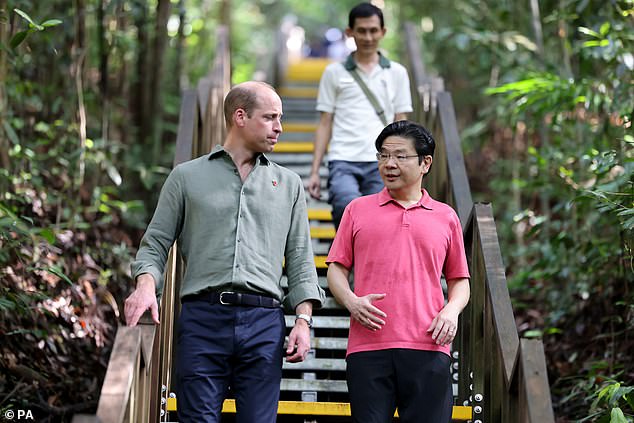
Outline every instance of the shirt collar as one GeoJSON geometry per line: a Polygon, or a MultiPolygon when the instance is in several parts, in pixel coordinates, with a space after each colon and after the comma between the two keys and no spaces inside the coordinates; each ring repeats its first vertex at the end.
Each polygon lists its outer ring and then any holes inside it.
{"type": "MultiPolygon", "coordinates": [[[[387,188],[384,187],[378,194],[379,205],[383,206],[391,202],[398,204],[398,203],[390,194],[387,188]]],[[[421,189],[422,194],[421,198],[416,205],[428,210],[433,210],[432,205],[432,199],[425,189],[421,189]]]]}
{"type": "MultiPolygon", "coordinates": [[[[353,56],[354,53],[350,53],[352,54],[349,54],[344,64],[345,69],[349,71],[354,70],[357,66],[353,56]]],[[[379,64],[383,69],[388,68],[392,65],[391,64],[390,60],[388,59],[379,52],[378,51],[379,57],[379,64]]]]}
{"type": "MultiPolygon", "coordinates": [[[[229,153],[226,151],[222,145],[216,145],[208,156],[208,160],[212,160],[212,159],[225,156],[230,157],[229,153]]],[[[256,160],[259,164],[268,166],[270,164],[270,160],[262,153],[260,153],[256,156],[256,160]]]]}

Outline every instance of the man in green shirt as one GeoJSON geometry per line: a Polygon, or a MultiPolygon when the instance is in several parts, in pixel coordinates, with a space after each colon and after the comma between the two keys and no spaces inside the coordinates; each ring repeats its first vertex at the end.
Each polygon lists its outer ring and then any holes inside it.
{"type": "Polygon", "coordinates": [[[286,354],[289,362],[302,362],[310,348],[310,329],[313,306],[320,306],[325,294],[318,284],[313,258],[303,185],[298,175],[270,161],[264,154],[272,151],[282,130],[282,106],[280,98],[268,84],[248,82],[235,86],[227,95],[224,105],[227,134],[224,145],[215,147],[211,153],[175,167],[164,184],[155,213],[143,238],[132,269],[137,286],[124,304],[127,324],[133,327],[148,308],[155,323],[159,324],[156,291],[162,289],[163,273],[169,250],[176,239],[187,265],[180,294],[182,308],[178,323],[177,391],[179,422],[218,422],[223,401],[229,388],[236,397],[237,422],[275,422],[280,385],[285,324],[281,303],[296,311],[297,317],[289,338],[286,354]],[[288,292],[285,296],[281,283],[283,266],[287,269],[288,292]]]}

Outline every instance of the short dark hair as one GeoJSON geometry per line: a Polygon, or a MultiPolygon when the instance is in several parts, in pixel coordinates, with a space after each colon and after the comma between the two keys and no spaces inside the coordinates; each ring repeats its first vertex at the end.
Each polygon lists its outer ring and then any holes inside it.
{"type": "Polygon", "coordinates": [[[379,17],[380,23],[381,28],[384,28],[384,19],[383,14],[381,9],[375,6],[370,3],[365,2],[359,4],[352,8],[349,14],[349,18],[348,27],[352,29],[354,28],[355,20],[358,18],[367,18],[375,15],[379,17]]]}
{"type": "Polygon", "coordinates": [[[229,91],[224,100],[223,109],[227,128],[231,127],[233,124],[232,120],[233,114],[237,109],[243,109],[246,113],[248,117],[251,117],[253,110],[256,109],[259,104],[258,92],[256,89],[257,86],[262,86],[274,91],[276,90],[270,85],[261,81],[250,81],[235,86],[229,91]]]}
{"type": "Polygon", "coordinates": [[[423,126],[413,122],[405,120],[402,120],[391,123],[384,128],[375,141],[375,146],[377,151],[380,152],[385,139],[391,136],[396,136],[409,139],[413,142],[416,152],[419,156],[419,164],[422,163],[423,157],[428,155],[433,157],[435,149],[435,141],[430,132],[423,126]]]}

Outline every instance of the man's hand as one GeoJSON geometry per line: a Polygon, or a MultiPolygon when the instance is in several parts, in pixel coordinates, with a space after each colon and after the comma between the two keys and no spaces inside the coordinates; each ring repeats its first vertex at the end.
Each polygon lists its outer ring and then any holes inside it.
{"type": "Polygon", "coordinates": [[[435,317],[427,331],[428,333],[432,331],[432,339],[434,339],[438,345],[446,345],[452,343],[457,333],[457,324],[460,311],[451,306],[451,304],[447,304],[435,317]]]}
{"type": "Polygon", "coordinates": [[[153,320],[155,324],[159,324],[159,318],[158,305],[155,293],[155,285],[154,278],[149,274],[142,274],[137,279],[137,287],[125,301],[124,308],[124,312],[127,325],[131,327],[135,326],[145,311],[149,309],[153,320]]]}
{"type": "Polygon", "coordinates": [[[310,196],[315,199],[320,200],[321,196],[321,179],[318,173],[311,173],[307,186],[310,196]]]}
{"type": "Polygon", "coordinates": [[[297,319],[295,324],[289,336],[288,345],[286,351],[286,361],[292,363],[304,361],[310,349],[310,330],[307,322],[302,319],[297,319]]]}
{"type": "Polygon", "coordinates": [[[385,323],[384,319],[388,315],[371,303],[382,299],[386,297],[386,294],[369,294],[362,297],[353,296],[344,304],[349,311],[350,311],[351,317],[358,321],[364,327],[372,331],[380,330],[385,323]]]}

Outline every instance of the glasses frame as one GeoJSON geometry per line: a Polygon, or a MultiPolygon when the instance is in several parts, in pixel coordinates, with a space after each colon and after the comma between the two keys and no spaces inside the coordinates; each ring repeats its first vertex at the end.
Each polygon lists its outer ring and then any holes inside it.
{"type": "Polygon", "coordinates": [[[420,158],[420,155],[416,154],[417,155],[394,155],[391,153],[387,153],[377,152],[376,155],[377,160],[382,163],[386,163],[391,159],[393,158],[396,162],[401,163],[405,163],[408,159],[416,157],[420,158]]]}

